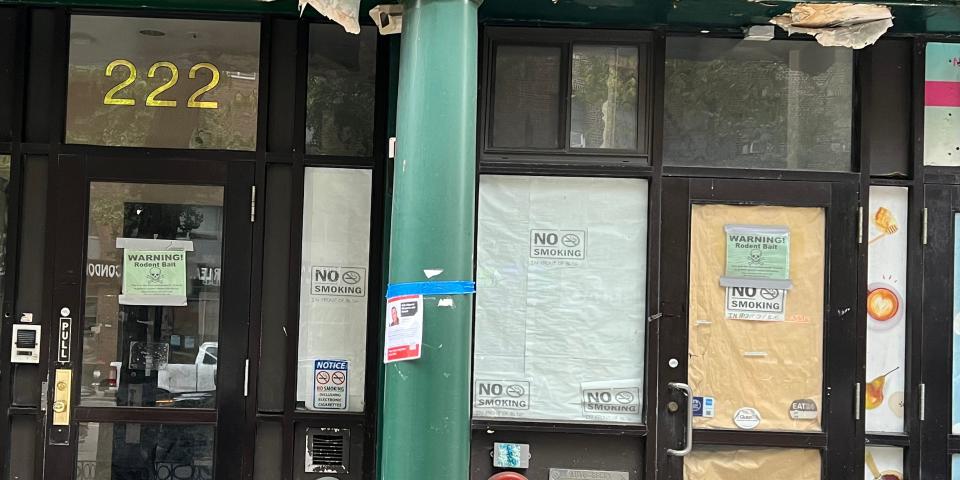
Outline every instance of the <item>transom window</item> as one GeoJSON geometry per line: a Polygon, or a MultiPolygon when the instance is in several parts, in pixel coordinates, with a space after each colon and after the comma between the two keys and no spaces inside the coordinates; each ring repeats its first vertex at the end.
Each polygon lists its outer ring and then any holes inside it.
{"type": "Polygon", "coordinates": [[[648,100],[650,35],[646,32],[618,32],[564,31],[561,36],[548,29],[492,29],[488,36],[491,68],[487,76],[488,92],[485,145],[486,159],[495,161],[505,153],[530,155],[533,159],[552,154],[565,154],[610,161],[648,164],[648,100]]]}

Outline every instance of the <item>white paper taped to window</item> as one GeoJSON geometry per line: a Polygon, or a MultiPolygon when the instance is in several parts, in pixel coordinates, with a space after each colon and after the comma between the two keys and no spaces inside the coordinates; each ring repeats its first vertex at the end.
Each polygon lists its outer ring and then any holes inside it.
{"type": "Polygon", "coordinates": [[[364,410],[364,396],[367,324],[369,239],[372,177],[369,170],[349,169],[307,168],[305,174],[302,257],[300,279],[300,324],[298,358],[297,400],[309,409],[325,409],[322,402],[315,403],[316,385],[315,360],[347,360],[348,411],[359,412],[364,410]]]}
{"type": "Polygon", "coordinates": [[[474,395],[474,415],[478,417],[511,417],[524,419],[640,423],[644,350],[648,188],[645,180],[627,179],[485,176],[480,180],[474,395]]]}

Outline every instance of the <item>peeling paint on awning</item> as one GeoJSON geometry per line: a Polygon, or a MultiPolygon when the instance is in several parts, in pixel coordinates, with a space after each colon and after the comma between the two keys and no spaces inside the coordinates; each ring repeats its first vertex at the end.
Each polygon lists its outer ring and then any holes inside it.
{"type": "Polygon", "coordinates": [[[833,4],[806,4],[797,4],[790,12],[771,19],[771,23],[779,26],[791,34],[797,33],[813,35],[820,45],[846,47],[856,49],[860,49],[873,44],[893,25],[893,16],[889,7],[884,5],[856,4],[843,3],[833,4]]]}
{"type": "Polygon", "coordinates": [[[360,6],[360,0],[298,0],[301,15],[308,4],[323,15],[342,26],[348,33],[359,34],[360,32],[359,18],[360,6]]]}

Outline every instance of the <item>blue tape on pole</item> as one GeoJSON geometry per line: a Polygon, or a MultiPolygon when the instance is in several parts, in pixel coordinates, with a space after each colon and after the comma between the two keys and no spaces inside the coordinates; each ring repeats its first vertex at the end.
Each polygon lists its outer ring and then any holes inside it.
{"type": "Polygon", "coordinates": [[[406,295],[458,295],[471,294],[476,292],[476,284],[472,281],[427,281],[423,282],[414,282],[391,284],[388,285],[386,297],[389,298],[406,295]]]}

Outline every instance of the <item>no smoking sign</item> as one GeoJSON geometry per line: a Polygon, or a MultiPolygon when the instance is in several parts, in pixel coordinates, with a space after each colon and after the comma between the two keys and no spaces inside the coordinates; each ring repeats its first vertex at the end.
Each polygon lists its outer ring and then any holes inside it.
{"type": "Polygon", "coordinates": [[[315,375],[315,386],[313,408],[317,410],[346,410],[348,406],[348,388],[349,362],[345,360],[316,360],[314,365],[315,375]]]}

